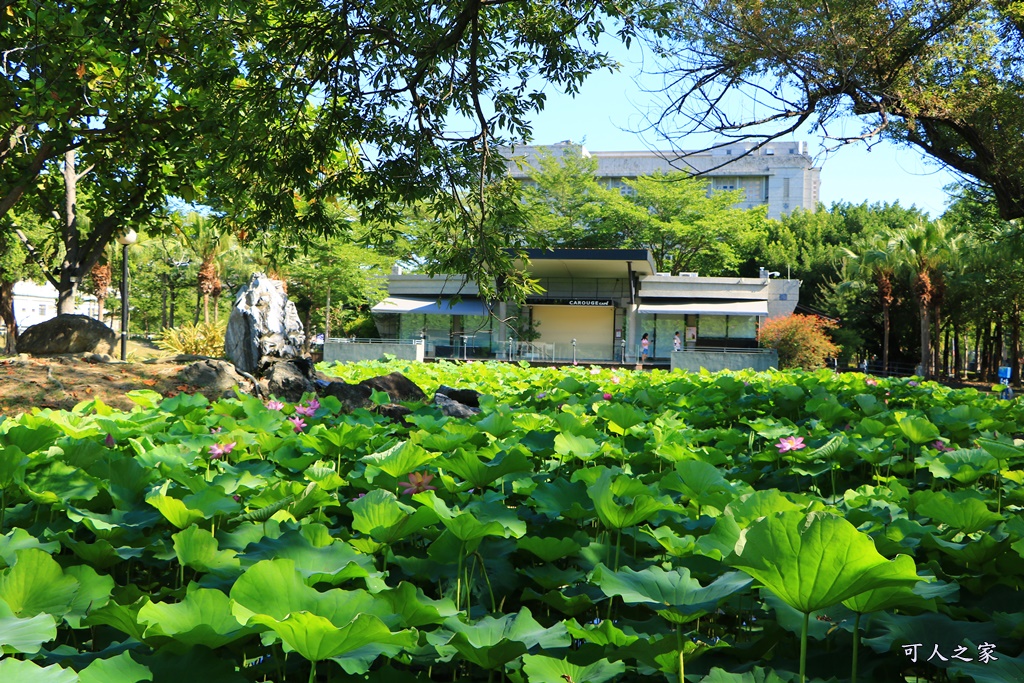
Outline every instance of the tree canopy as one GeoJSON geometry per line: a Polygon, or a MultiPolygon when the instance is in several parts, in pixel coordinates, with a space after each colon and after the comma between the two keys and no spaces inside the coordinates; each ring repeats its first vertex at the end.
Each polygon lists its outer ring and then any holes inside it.
{"type": "Polygon", "coordinates": [[[657,45],[666,62],[667,106],[651,122],[665,136],[676,141],[693,132],[714,131],[726,145],[738,138],[755,141],[755,148],[810,123],[834,144],[887,138],[915,147],[955,171],[991,189],[1003,219],[1024,217],[1024,11],[1017,0],[888,0],[881,2],[838,0],[825,4],[803,0],[682,0],[666,26],[669,37],[657,45]],[[737,94],[747,98],[743,107],[729,107],[729,96],[737,94]],[[849,130],[846,124],[852,116],[864,124],[857,130],[849,130]]]}

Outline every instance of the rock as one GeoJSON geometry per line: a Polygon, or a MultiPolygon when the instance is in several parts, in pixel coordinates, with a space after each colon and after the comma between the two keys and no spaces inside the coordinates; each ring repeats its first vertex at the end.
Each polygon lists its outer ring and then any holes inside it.
{"type": "Polygon", "coordinates": [[[353,384],[337,381],[332,381],[318,387],[320,395],[336,397],[342,404],[343,408],[346,412],[352,412],[360,408],[368,408],[373,405],[370,399],[372,391],[369,387],[362,384],[353,384]]]}
{"type": "Polygon", "coordinates": [[[480,412],[479,408],[473,408],[465,405],[448,397],[443,394],[437,393],[434,398],[434,402],[440,407],[443,414],[450,417],[461,418],[468,418],[474,416],[480,412]]]}
{"type": "MultiPolygon", "coordinates": [[[[103,353],[93,353],[83,356],[82,360],[91,363],[115,363],[119,362],[110,355],[103,353]]],[[[63,359],[60,360],[64,363],[63,359]]]]}
{"type": "Polygon", "coordinates": [[[403,425],[404,426],[410,426],[405,417],[414,411],[406,406],[394,404],[386,404],[376,408],[375,412],[403,425]]]}
{"type": "Polygon", "coordinates": [[[393,372],[387,375],[370,378],[359,383],[371,389],[387,393],[391,403],[399,403],[409,401],[424,401],[428,398],[421,388],[402,374],[398,372],[393,372]]]}
{"type": "Polygon", "coordinates": [[[444,385],[438,387],[435,393],[444,395],[466,406],[476,408],[480,408],[480,392],[472,389],[458,389],[444,385]]]}
{"type": "Polygon", "coordinates": [[[229,392],[233,396],[233,389],[238,386],[243,392],[248,393],[251,383],[235,371],[235,367],[231,363],[221,360],[202,360],[191,364],[182,369],[177,376],[178,380],[186,384],[199,387],[205,395],[222,396],[229,392]]]}
{"type": "Polygon", "coordinates": [[[18,336],[17,347],[19,352],[35,356],[63,354],[91,353],[114,354],[117,346],[117,336],[113,330],[102,322],[88,316],[64,314],[30,327],[18,336]]]}
{"type": "Polygon", "coordinates": [[[286,360],[274,363],[263,374],[262,378],[266,380],[268,392],[279,399],[294,402],[300,401],[305,393],[316,393],[316,388],[312,380],[307,372],[311,365],[297,362],[304,359],[298,359],[294,361],[286,360]]]}
{"type": "Polygon", "coordinates": [[[293,302],[289,302],[282,283],[261,273],[255,273],[248,284],[242,287],[236,295],[234,307],[229,318],[225,336],[225,351],[228,358],[241,370],[255,375],[268,359],[298,357],[304,338],[302,325],[293,302]]]}

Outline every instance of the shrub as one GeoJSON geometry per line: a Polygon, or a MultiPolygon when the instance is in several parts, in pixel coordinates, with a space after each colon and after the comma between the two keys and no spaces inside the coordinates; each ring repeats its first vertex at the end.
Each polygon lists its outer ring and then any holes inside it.
{"type": "Polygon", "coordinates": [[[828,330],[835,329],[837,324],[820,316],[794,314],[786,317],[770,319],[761,326],[759,333],[760,346],[774,349],[778,352],[780,369],[797,368],[811,370],[825,366],[826,359],[839,356],[840,349],[829,337],[828,330]]]}
{"type": "Polygon", "coordinates": [[[226,323],[202,323],[194,324],[186,324],[179,327],[165,330],[156,340],[156,344],[160,349],[182,354],[202,355],[221,358],[224,354],[224,344],[226,328],[226,323]]]}

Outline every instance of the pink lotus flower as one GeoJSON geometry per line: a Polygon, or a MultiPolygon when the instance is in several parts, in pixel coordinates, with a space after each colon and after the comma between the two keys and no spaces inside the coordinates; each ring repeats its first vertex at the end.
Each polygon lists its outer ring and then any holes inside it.
{"type": "Polygon", "coordinates": [[[414,472],[409,474],[407,482],[399,482],[399,486],[403,487],[402,495],[411,495],[415,493],[424,492],[430,490],[435,490],[437,488],[429,485],[435,475],[427,473],[414,472]]]}
{"type": "Polygon", "coordinates": [[[864,379],[867,386],[878,386],[878,380],[872,377],[868,377],[864,379]]]}
{"type": "Polygon", "coordinates": [[[211,428],[210,432],[213,434],[219,433],[223,431],[223,428],[220,426],[216,426],[211,428]]]}
{"type": "Polygon", "coordinates": [[[936,440],[931,446],[941,452],[950,452],[956,450],[955,448],[951,446],[946,444],[940,440],[936,440]]]}
{"type": "Polygon", "coordinates": [[[613,396],[611,393],[607,393],[607,392],[603,394],[603,399],[606,400],[610,400],[614,397],[613,396]]]}
{"type": "Polygon", "coordinates": [[[806,448],[803,437],[790,436],[788,437],[783,437],[776,445],[780,454],[785,452],[798,450],[806,448]]]}
{"type": "Polygon", "coordinates": [[[111,448],[115,446],[116,442],[112,434],[108,433],[104,441],[106,447],[111,448]]]}
{"type": "Polygon", "coordinates": [[[236,446],[236,442],[230,442],[225,444],[215,444],[209,448],[210,456],[210,460],[216,460],[229,454],[236,446]]]}
{"type": "Polygon", "coordinates": [[[315,412],[321,406],[317,398],[312,398],[307,401],[307,406],[315,412]]]}
{"type": "Polygon", "coordinates": [[[619,376],[615,375],[614,375],[611,380],[613,384],[618,384],[621,382],[621,378],[619,376]]]}
{"type": "Polygon", "coordinates": [[[271,400],[266,403],[266,407],[271,410],[276,410],[280,411],[284,408],[284,404],[282,402],[275,400],[271,400]]]}
{"type": "Polygon", "coordinates": [[[601,373],[600,369],[595,367],[590,370],[590,374],[593,375],[597,375],[601,373]]]}
{"type": "Polygon", "coordinates": [[[302,418],[296,416],[287,419],[293,424],[295,433],[299,433],[307,425],[302,418]]]}
{"type": "Polygon", "coordinates": [[[315,413],[315,409],[310,408],[305,406],[295,406],[295,414],[308,417],[312,417],[315,413]]]}

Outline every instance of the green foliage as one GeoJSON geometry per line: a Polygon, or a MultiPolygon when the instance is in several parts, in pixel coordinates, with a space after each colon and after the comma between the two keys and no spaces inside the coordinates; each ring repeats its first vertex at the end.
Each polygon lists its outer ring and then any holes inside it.
{"type": "Polygon", "coordinates": [[[227,325],[226,321],[219,323],[186,323],[178,327],[165,330],[157,337],[156,343],[159,348],[179,354],[189,354],[221,357],[224,353],[224,339],[227,325]]]}
{"type": "Polygon", "coordinates": [[[779,368],[800,368],[809,370],[823,367],[827,359],[836,357],[840,350],[829,338],[827,331],[834,328],[835,324],[819,316],[793,315],[770,319],[759,328],[759,342],[762,347],[775,349],[779,355],[779,368]]]}

